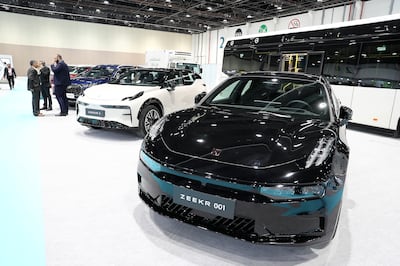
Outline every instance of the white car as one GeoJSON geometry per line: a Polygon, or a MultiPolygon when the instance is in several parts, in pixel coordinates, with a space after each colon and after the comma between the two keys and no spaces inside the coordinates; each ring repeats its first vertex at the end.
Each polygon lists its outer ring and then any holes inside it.
{"type": "Polygon", "coordinates": [[[132,68],[117,77],[109,83],[93,86],[85,90],[83,94],[77,99],[77,121],[83,125],[95,128],[112,128],[123,129],[138,128],[141,136],[145,136],[154,123],[163,115],[194,106],[196,96],[200,94],[205,94],[206,88],[203,81],[200,76],[186,70],[164,69],[138,69],[132,68]]]}

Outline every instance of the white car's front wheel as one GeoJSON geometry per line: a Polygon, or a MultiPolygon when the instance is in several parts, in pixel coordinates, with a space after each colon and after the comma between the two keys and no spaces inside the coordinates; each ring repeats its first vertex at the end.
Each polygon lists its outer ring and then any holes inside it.
{"type": "Polygon", "coordinates": [[[149,131],[151,127],[157,120],[161,118],[161,113],[159,109],[153,105],[149,105],[145,107],[144,107],[139,116],[139,133],[141,137],[144,137],[149,131]]]}

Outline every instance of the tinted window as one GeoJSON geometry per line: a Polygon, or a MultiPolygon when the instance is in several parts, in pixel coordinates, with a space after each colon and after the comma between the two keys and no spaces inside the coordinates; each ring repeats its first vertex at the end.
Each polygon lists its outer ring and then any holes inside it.
{"type": "Polygon", "coordinates": [[[121,74],[120,74],[119,78],[109,83],[111,83],[124,85],[147,86],[161,86],[164,81],[165,81],[166,73],[162,71],[144,70],[128,70],[121,74]]]}
{"type": "Polygon", "coordinates": [[[224,52],[223,72],[229,75],[242,72],[249,71],[255,71],[259,70],[263,60],[264,54],[259,54],[255,52],[253,54],[253,50],[228,50],[224,52]]]}
{"type": "Polygon", "coordinates": [[[345,44],[341,45],[319,47],[325,50],[325,54],[323,71],[323,75],[328,79],[331,84],[335,84],[356,85],[357,64],[360,46],[359,44],[355,44],[351,45],[345,44]]]}
{"type": "Polygon", "coordinates": [[[251,110],[270,112],[287,116],[328,120],[330,119],[329,106],[327,99],[325,88],[322,83],[293,79],[270,77],[240,77],[231,79],[224,83],[206,100],[204,104],[225,107],[241,108],[251,110]]]}
{"type": "Polygon", "coordinates": [[[356,78],[361,86],[366,86],[384,88],[399,88],[400,74],[400,44],[392,42],[381,42],[377,43],[363,44],[358,71],[356,78]]]}

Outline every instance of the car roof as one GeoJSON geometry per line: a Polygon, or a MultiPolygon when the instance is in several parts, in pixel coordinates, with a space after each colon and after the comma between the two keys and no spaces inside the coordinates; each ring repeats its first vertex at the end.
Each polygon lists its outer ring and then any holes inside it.
{"type": "Polygon", "coordinates": [[[284,72],[274,71],[254,71],[250,72],[245,72],[234,75],[235,76],[261,76],[276,77],[289,78],[300,79],[304,79],[312,81],[319,81],[323,82],[323,80],[322,76],[315,75],[303,73],[284,72]]]}
{"type": "Polygon", "coordinates": [[[166,68],[160,68],[144,67],[129,67],[135,70],[138,70],[143,71],[141,70],[148,71],[162,71],[164,72],[179,71],[193,73],[193,71],[185,69],[166,68]]]}

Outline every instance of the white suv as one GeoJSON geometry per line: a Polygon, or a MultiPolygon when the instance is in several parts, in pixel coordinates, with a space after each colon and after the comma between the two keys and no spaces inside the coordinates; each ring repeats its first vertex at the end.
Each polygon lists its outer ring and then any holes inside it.
{"type": "Polygon", "coordinates": [[[106,84],[93,86],[85,90],[83,94],[77,100],[77,121],[83,125],[95,128],[112,128],[123,129],[138,128],[141,136],[145,136],[154,123],[162,116],[176,111],[194,106],[194,101],[196,96],[206,92],[206,88],[200,76],[189,71],[188,70],[131,68],[120,75],[116,75],[115,79],[106,84]]]}

